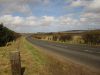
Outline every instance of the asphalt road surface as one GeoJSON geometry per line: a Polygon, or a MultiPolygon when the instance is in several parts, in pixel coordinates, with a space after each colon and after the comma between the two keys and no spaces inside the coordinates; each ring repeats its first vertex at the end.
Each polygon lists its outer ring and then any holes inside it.
{"type": "Polygon", "coordinates": [[[63,56],[70,59],[78,62],[87,66],[91,68],[99,69],[100,71],[100,47],[96,48],[84,45],[75,45],[63,44],[54,42],[50,42],[41,40],[33,39],[30,37],[28,37],[27,40],[31,42],[33,44],[43,48],[47,50],[49,50],[53,52],[58,53],[63,56]]]}

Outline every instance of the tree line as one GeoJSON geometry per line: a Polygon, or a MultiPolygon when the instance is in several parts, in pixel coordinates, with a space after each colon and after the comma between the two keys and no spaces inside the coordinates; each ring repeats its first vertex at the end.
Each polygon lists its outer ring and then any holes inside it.
{"type": "Polygon", "coordinates": [[[96,31],[96,32],[91,31],[91,32],[84,33],[82,36],[82,38],[84,41],[84,43],[88,44],[92,44],[97,45],[95,44],[100,44],[100,31],[96,31]]]}
{"type": "MultiPolygon", "coordinates": [[[[81,36],[77,39],[78,42],[76,42],[81,44],[91,44],[91,45],[97,45],[100,44],[100,30],[91,30],[91,31],[82,32],[80,34],[78,34],[78,36],[81,36]]],[[[45,33],[45,34],[38,34],[38,36],[37,35],[36,36],[33,36],[34,38],[37,38],[37,39],[42,39],[42,36],[44,35],[44,36],[47,35],[49,37],[48,40],[52,40],[52,41],[61,41],[61,42],[76,41],[74,40],[74,36],[77,36],[77,34],[67,34],[67,33],[64,33],[64,34],[63,33],[60,33],[58,34],[58,33],[52,33],[52,34],[51,33],[48,33],[47,34],[45,33]],[[51,38],[52,35],[52,38],[51,38]],[[50,36],[50,37],[49,36],[50,36]]]]}
{"type": "Polygon", "coordinates": [[[5,46],[7,43],[8,42],[15,40],[19,37],[20,37],[20,34],[13,31],[4,26],[2,22],[0,25],[0,46],[5,46]]]}
{"type": "Polygon", "coordinates": [[[64,42],[72,40],[72,36],[67,34],[68,35],[58,35],[60,36],[54,35],[53,37],[53,41],[57,41],[58,40],[62,42],[64,42]]]}
{"type": "MultiPolygon", "coordinates": [[[[79,36],[81,36],[81,40],[83,40],[84,42],[82,43],[87,44],[95,45],[100,44],[100,31],[96,32],[94,31],[90,32],[92,31],[88,32],[82,33],[83,34],[79,36]]],[[[54,35],[53,37],[53,41],[57,41],[58,38],[60,40],[58,41],[64,42],[69,41],[73,41],[73,34],[71,35],[68,34],[64,35],[65,34],[57,36],[54,35]]],[[[80,42],[80,39],[78,39],[79,40],[80,42]]]]}

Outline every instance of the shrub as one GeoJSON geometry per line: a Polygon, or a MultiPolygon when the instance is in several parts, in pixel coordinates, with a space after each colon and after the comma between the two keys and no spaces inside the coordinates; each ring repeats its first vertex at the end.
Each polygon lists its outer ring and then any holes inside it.
{"type": "Polygon", "coordinates": [[[60,35],[60,36],[59,40],[63,42],[65,42],[67,40],[68,41],[72,40],[72,36],[70,35],[60,35]]]}
{"type": "Polygon", "coordinates": [[[6,45],[6,43],[17,39],[20,35],[21,34],[16,33],[13,31],[3,26],[2,22],[0,25],[0,46],[2,46],[6,45]]]}
{"type": "Polygon", "coordinates": [[[100,44],[100,34],[99,33],[89,32],[84,34],[83,33],[82,39],[83,37],[84,42],[90,44],[88,43],[95,44],[100,44]]]}

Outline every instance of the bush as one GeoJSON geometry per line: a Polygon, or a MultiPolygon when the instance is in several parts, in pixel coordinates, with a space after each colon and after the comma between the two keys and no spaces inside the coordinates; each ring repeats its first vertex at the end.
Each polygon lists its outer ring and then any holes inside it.
{"type": "Polygon", "coordinates": [[[100,34],[99,33],[95,33],[90,32],[83,34],[82,39],[83,37],[84,42],[90,44],[88,43],[93,44],[100,44],[100,34]]]}
{"type": "Polygon", "coordinates": [[[53,37],[53,41],[57,41],[58,36],[54,35],[53,37]]]}
{"type": "Polygon", "coordinates": [[[70,35],[60,35],[60,36],[59,40],[63,42],[65,42],[67,40],[68,41],[72,40],[72,36],[70,35]]]}
{"type": "Polygon", "coordinates": [[[3,24],[0,24],[0,46],[5,46],[7,42],[9,42],[17,39],[20,35],[21,34],[16,33],[13,31],[3,26],[3,24]]]}

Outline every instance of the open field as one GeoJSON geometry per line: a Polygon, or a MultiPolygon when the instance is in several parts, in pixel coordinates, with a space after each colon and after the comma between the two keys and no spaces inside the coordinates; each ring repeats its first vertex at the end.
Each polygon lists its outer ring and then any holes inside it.
{"type": "Polygon", "coordinates": [[[21,55],[21,59],[22,67],[26,68],[25,69],[24,75],[100,75],[100,73],[92,69],[89,69],[85,67],[74,63],[70,61],[65,60],[61,59],[63,58],[59,59],[61,57],[57,57],[55,54],[55,56],[52,54],[44,52],[38,48],[37,48],[27,41],[26,41],[24,37],[19,38],[17,41],[15,41],[11,42],[11,45],[3,47],[0,47],[0,75],[11,75],[11,71],[9,59],[9,52],[17,49],[17,47],[19,51],[20,49],[21,55]]]}

